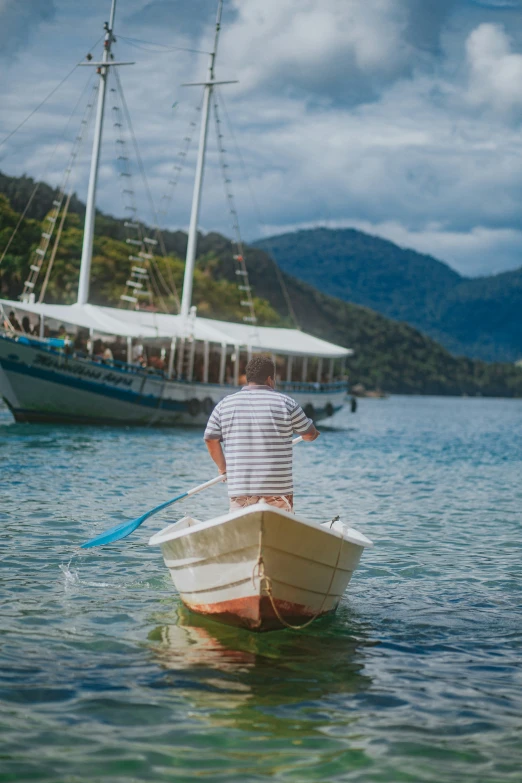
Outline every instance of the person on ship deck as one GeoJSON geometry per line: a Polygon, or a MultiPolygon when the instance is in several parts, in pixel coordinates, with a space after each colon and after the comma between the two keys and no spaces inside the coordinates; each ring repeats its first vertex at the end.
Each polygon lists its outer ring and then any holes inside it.
{"type": "Polygon", "coordinates": [[[10,328],[18,332],[22,332],[22,328],[19,321],[16,316],[15,312],[12,309],[9,313],[8,317],[5,321],[4,325],[6,328],[10,328]]]}
{"type": "Polygon", "coordinates": [[[275,365],[270,357],[261,355],[251,358],[246,367],[246,385],[238,392],[228,396],[219,402],[210,416],[204,435],[206,446],[220,473],[227,475],[228,492],[231,510],[243,508],[263,500],[269,504],[293,512],[294,496],[292,469],[292,436],[295,432],[307,441],[316,440],[320,433],[295,400],[275,390],[275,365]]]}

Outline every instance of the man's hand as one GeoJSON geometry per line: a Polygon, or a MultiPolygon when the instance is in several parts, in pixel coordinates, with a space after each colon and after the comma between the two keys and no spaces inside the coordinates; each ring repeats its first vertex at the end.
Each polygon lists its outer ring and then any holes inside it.
{"type": "Polygon", "coordinates": [[[319,437],[320,433],[315,427],[315,425],[311,425],[313,426],[306,432],[308,433],[303,434],[302,437],[304,441],[313,441],[317,439],[319,437]]]}

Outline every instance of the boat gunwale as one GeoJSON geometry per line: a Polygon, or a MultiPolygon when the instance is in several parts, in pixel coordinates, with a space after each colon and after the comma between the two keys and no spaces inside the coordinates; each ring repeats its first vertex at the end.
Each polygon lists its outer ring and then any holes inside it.
{"type": "Polygon", "coordinates": [[[261,512],[267,511],[304,525],[315,530],[319,530],[336,538],[341,538],[353,544],[366,548],[372,548],[374,543],[362,533],[351,527],[347,527],[346,532],[342,532],[335,528],[326,528],[323,523],[318,524],[287,511],[270,505],[264,502],[260,502],[243,509],[228,513],[212,519],[201,522],[195,525],[167,533],[171,528],[176,526],[181,520],[171,524],[154,534],[148,541],[149,546],[159,545],[173,541],[200,531],[213,528],[227,522],[261,512]],[[353,531],[358,535],[351,537],[348,531],[353,531]]]}

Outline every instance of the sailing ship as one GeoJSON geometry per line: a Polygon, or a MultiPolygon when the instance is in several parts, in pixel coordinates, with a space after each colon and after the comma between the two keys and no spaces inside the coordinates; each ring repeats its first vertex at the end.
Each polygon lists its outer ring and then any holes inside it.
{"type": "MultiPolygon", "coordinates": [[[[139,223],[125,223],[139,231],[136,239],[126,239],[131,245],[132,274],[121,300],[134,309],[98,306],[89,303],[97,185],[109,70],[132,63],[116,62],[112,53],[116,0],[112,0],[110,21],[106,24],[102,59],[97,62],[88,57],[81,65],[94,66],[99,73],[94,134],[87,198],[77,301],[70,305],[49,304],[44,301],[45,284],[37,301],[34,289],[55,232],[54,257],[68,202],[63,209],[64,191],[47,218],[49,222],[33,259],[20,301],[0,299],[0,393],[17,422],[36,422],[154,426],[203,425],[217,402],[239,387],[246,363],[255,352],[272,354],[278,369],[278,388],[293,395],[312,419],[320,420],[331,416],[345,405],[347,390],[345,361],[352,351],[295,329],[260,326],[257,321],[241,243],[236,256],[237,273],[249,313],[240,324],[199,317],[191,301],[197,247],[198,225],[212,94],[220,83],[214,73],[222,7],[219,2],[213,49],[203,90],[200,133],[180,310],[177,315],[140,308],[139,294],[147,277],[147,266],[156,240],[141,234],[139,223]],[[94,356],[93,343],[98,338],[124,345],[124,357],[94,356]],[[161,367],[143,367],[147,346],[155,346],[164,359],[161,367]],[[61,324],[67,325],[67,334],[88,335],[84,348],[56,333],[61,324]],[[21,327],[37,318],[38,329],[21,327]]],[[[45,273],[47,283],[52,262],[45,273]]]]}

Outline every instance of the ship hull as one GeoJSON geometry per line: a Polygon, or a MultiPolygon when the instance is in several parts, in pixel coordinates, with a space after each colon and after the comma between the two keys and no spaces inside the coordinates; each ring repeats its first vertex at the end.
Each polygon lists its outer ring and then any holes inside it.
{"type": "MultiPolygon", "coordinates": [[[[36,341],[21,341],[0,335],[0,395],[8,406],[17,422],[44,423],[99,424],[118,426],[204,426],[215,404],[225,396],[236,391],[236,387],[206,383],[171,381],[158,374],[145,372],[128,364],[125,369],[87,359],[81,359],[39,347],[36,341]]],[[[288,392],[302,405],[313,405],[315,421],[328,417],[343,406],[346,394],[345,389],[328,392],[288,392]]]]}

